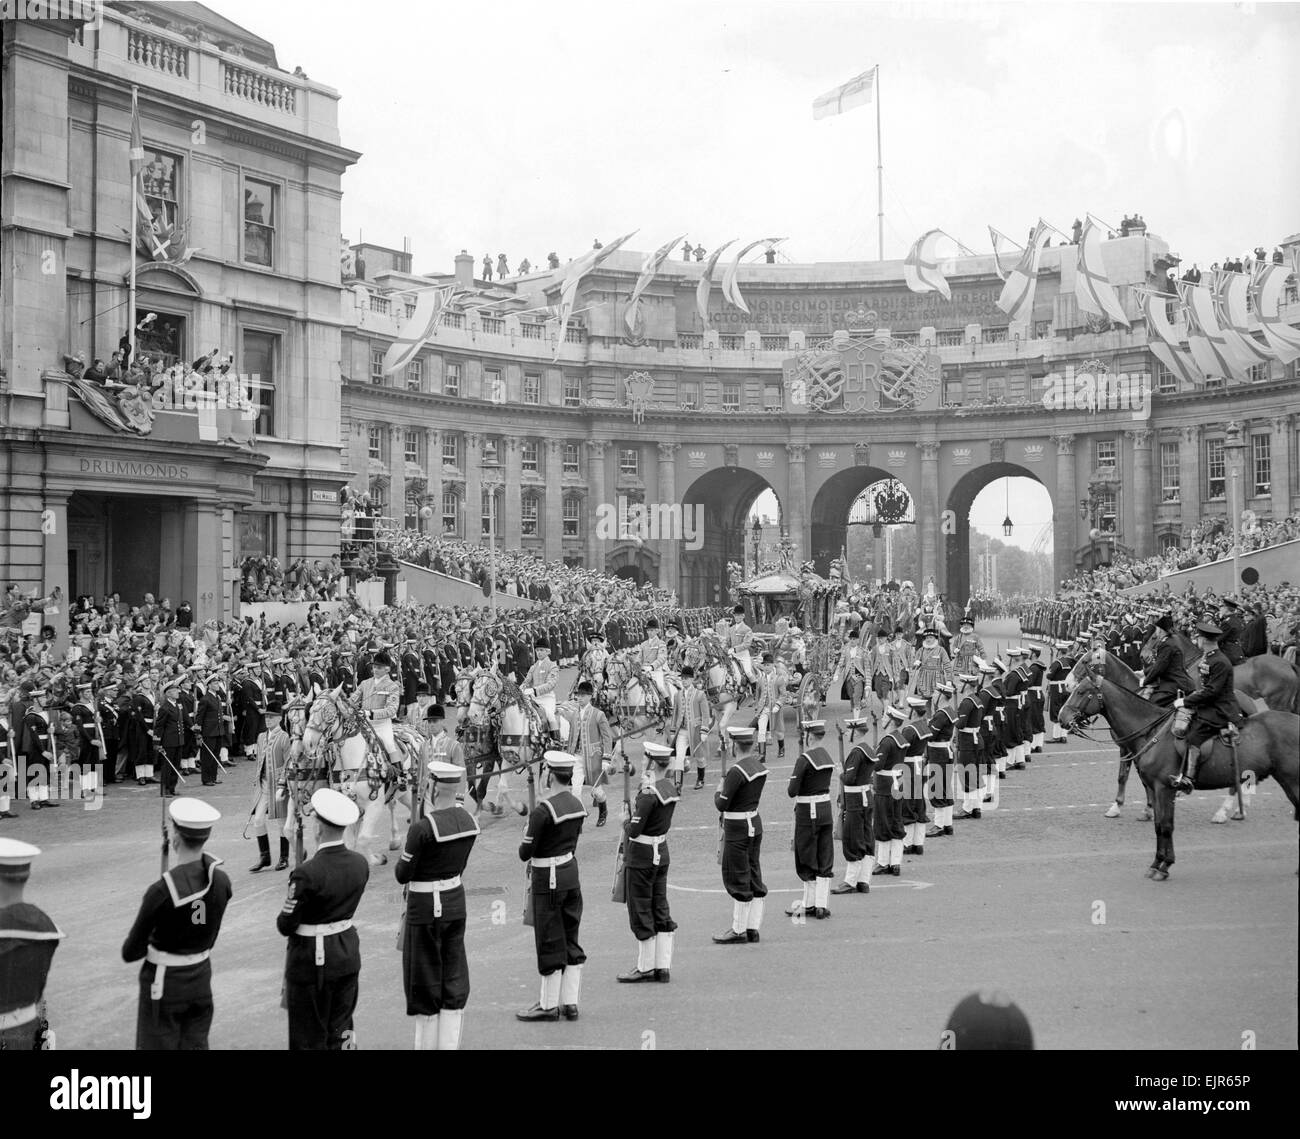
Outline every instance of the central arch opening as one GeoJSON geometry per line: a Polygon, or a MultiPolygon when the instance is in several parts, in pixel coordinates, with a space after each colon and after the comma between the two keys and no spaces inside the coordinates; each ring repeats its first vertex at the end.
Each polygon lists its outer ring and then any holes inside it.
{"type": "Polygon", "coordinates": [[[854,501],[849,512],[846,537],[846,554],[850,581],[884,582],[892,581],[917,580],[919,567],[919,545],[917,540],[915,504],[902,482],[891,478],[876,481],[865,488],[854,501]]]}
{"type": "Polygon", "coordinates": [[[991,463],[969,472],[954,486],[947,503],[955,524],[946,538],[947,585],[949,597],[963,606],[975,590],[1007,596],[1051,594],[1053,583],[1053,503],[1047,487],[1028,469],[1006,462],[991,463]]]}
{"type": "Polygon", "coordinates": [[[680,568],[680,595],[684,606],[693,607],[725,604],[729,595],[729,566],[735,566],[735,573],[742,581],[754,573],[755,520],[759,520],[759,556],[775,558],[784,513],[774,488],[762,475],[741,466],[727,466],[710,471],[697,478],[682,496],[681,504],[702,507],[703,520],[693,548],[682,548],[680,568]]]}

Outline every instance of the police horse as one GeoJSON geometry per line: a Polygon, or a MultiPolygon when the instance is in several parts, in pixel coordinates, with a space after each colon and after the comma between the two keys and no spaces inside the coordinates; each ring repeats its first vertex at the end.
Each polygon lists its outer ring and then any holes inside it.
{"type": "MultiPolygon", "coordinates": [[[[531,784],[534,778],[531,766],[552,743],[545,711],[508,676],[491,669],[480,669],[458,673],[455,684],[457,719],[456,734],[464,749],[470,798],[475,801],[475,814],[484,808],[491,776],[498,773],[498,799],[503,797],[520,814],[527,814],[527,807],[515,803],[510,793],[508,777],[510,771],[526,770],[531,784]]],[[[504,813],[499,802],[486,805],[493,815],[504,813]]]]}
{"type": "MultiPolygon", "coordinates": [[[[1175,794],[1170,782],[1182,769],[1183,745],[1173,736],[1174,709],[1157,706],[1105,676],[1105,666],[1090,665],[1061,710],[1059,722],[1075,735],[1099,714],[1106,719],[1116,743],[1130,755],[1153,805],[1157,853],[1145,876],[1156,881],[1165,881],[1175,860],[1173,839],[1175,794]]],[[[1257,782],[1270,776],[1276,779],[1292,804],[1294,817],[1300,820],[1300,716],[1284,711],[1267,711],[1246,717],[1235,743],[1236,762],[1228,745],[1220,737],[1205,741],[1195,783],[1199,789],[1235,788],[1239,777],[1257,782]]]]}

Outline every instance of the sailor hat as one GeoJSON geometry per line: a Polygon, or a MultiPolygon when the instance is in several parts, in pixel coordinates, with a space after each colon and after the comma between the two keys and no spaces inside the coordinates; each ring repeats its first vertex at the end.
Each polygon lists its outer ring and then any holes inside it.
{"type": "Polygon", "coordinates": [[[803,727],[806,731],[813,732],[824,733],[825,729],[825,720],[817,719],[819,720],[804,720],[803,727]]]}
{"type": "Polygon", "coordinates": [[[893,719],[897,721],[902,722],[907,719],[907,714],[891,705],[886,704],[883,715],[887,719],[893,719]]]}
{"type": "Polygon", "coordinates": [[[928,707],[929,701],[924,698],[912,695],[907,696],[907,703],[911,708],[918,709],[923,709],[928,707]]]}
{"type": "Polygon", "coordinates": [[[936,685],[937,690],[947,695],[952,695],[956,691],[953,685],[944,683],[940,683],[936,685]]]}
{"type": "Polygon", "coordinates": [[[866,728],[870,721],[868,717],[857,717],[855,718],[849,718],[845,720],[845,724],[852,729],[866,728]]]}
{"type": "Polygon", "coordinates": [[[657,762],[664,762],[668,760],[673,753],[673,749],[667,745],[653,742],[646,742],[643,746],[644,754],[649,758],[657,762]]]}
{"type": "Polygon", "coordinates": [[[957,673],[956,678],[964,684],[972,684],[977,683],[979,678],[978,675],[962,673],[957,673]]]}
{"type": "Polygon", "coordinates": [[[181,797],[173,800],[168,807],[168,815],[184,837],[202,841],[208,837],[213,826],[221,817],[220,812],[209,804],[194,797],[181,797]]]}
{"type": "Polygon", "coordinates": [[[1073,647],[1074,642],[1066,640],[1058,640],[1054,642],[1054,647],[1059,651],[1065,651],[1073,647]]]}
{"type": "Polygon", "coordinates": [[[547,767],[555,771],[572,772],[578,761],[576,757],[569,753],[557,750],[547,750],[544,754],[544,761],[547,767]]]}
{"type": "Polygon", "coordinates": [[[755,736],[755,730],[752,726],[742,725],[731,725],[727,730],[729,735],[732,739],[746,741],[752,741],[755,736]]]}
{"type": "Polygon", "coordinates": [[[1006,654],[1009,657],[1019,657],[1025,655],[1025,649],[1013,646],[1007,649],[1006,654]]]}
{"type": "Polygon", "coordinates": [[[436,782],[452,784],[459,783],[465,776],[465,769],[450,763],[435,760],[430,762],[425,766],[429,774],[436,782]]]}
{"type": "Polygon", "coordinates": [[[356,803],[340,792],[329,788],[320,788],[312,795],[310,803],[312,809],[324,822],[340,827],[345,827],[355,823],[360,816],[360,811],[356,803]]]}
{"type": "Polygon", "coordinates": [[[16,839],[0,837],[0,875],[4,874],[5,868],[26,869],[41,852],[40,848],[28,843],[16,839]]]}

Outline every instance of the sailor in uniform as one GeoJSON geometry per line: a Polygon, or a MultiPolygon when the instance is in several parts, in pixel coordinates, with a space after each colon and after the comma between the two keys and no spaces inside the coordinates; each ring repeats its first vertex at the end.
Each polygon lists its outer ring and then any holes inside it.
{"type": "Polygon", "coordinates": [[[41,909],[23,899],[33,860],[41,854],[39,848],[16,839],[0,837],[0,1051],[53,1050],[54,1040],[44,1014],[44,994],[48,975],[58,943],[65,935],[41,909]]]}
{"type": "Polygon", "coordinates": [[[548,725],[553,735],[558,732],[559,725],[557,720],[555,688],[558,681],[559,672],[558,667],[550,657],[550,650],[548,640],[540,638],[534,643],[535,661],[529,670],[522,686],[525,694],[533,697],[546,714],[548,725]]]}
{"type": "MultiPolygon", "coordinates": [[[[872,769],[877,757],[866,739],[852,745],[845,759],[841,780],[841,844],[846,863],[844,881],[830,890],[830,894],[870,893],[869,878],[872,871],[874,845],[872,839],[870,804],[872,769]]],[[[869,722],[864,718],[847,720],[847,726],[853,731],[864,730],[869,722]]]]}
{"type": "Polygon", "coordinates": [[[910,743],[901,732],[906,714],[887,704],[882,721],[885,731],[877,743],[877,758],[873,773],[873,805],[872,822],[876,864],[871,874],[901,875],[901,863],[906,832],[902,816],[901,780],[910,743]]]}
{"type": "Polygon", "coordinates": [[[956,710],[953,715],[956,767],[960,781],[961,810],[952,815],[953,819],[980,819],[982,815],[982,800],[984,783],[981,744],[981,725],[983,710],[977,698],[979,679],[977,675],[961,672],[956,675],[959,686],[956,698],[956,710]]]}
{"type": "Polygon", "coordinates": [[[583,901],[575,850],[587,814],[580,799],[569,789],[578,758],[565,752],[548,751],[543,755],[550,782],[558,788],[532,810],[519,849],[519,859],[529,863],[530,889],[536,957],[542,988],[537,1004],[515,1014],[520,1021],[557,1021],[562,1014],[567,1020],[577,1020],[582,965],[587,959],[578,941],[583,907],[583,901]]]}
{"type": "Polygon", "coordinates": [[[758,942],[767,888],[761,878],[761,847],[763,829],[758,807],[768,773],[754,747],[755,729],[748,726],[729,726],[727,730],[735,751],[735,761],[728,769],[714,796],[715,807],[721,814],[721,861],[723,885],[733,900],[732,927],[711,939],[717,944],[738,944],[758,942]]]}
{"type": "Polygon", "coordinates": [[[638,943],[638,960],[635,968],[618,976],[618,982],[633,983],[652,981],[669,983],[675,925],[671,917],[667,894],[667,881],[670,861],[667,836],[680,794],[680,785],[668,777],[668,766],[674,750],[668,745],[646,742],[643,750],[655,769],[646,772],[647,780],[638,794],[630,817],[624,816],[626,871],[626,902],[631,930],[638,943]]]}
{"type": "Polygon", "coordinates": [[[803,885],[803,899],[786,910],[787,916],[830,918],[828,900],[834,871],[833,820],[830,791],[835,761],[821,744],[825,731],[825,721],[808,720],[803,723],[809,747],[797,759],[787,787],[788,796],[795,802],[794,837],[795,872],[803,885]]]}
{"type": "Polygon", "coordinates": [[[175,864],[148,888],[121,952],[125,963],[145,959],[140,968],[136,1050],[206,1050],[213,1013],[210,954],[217,939],[232,890],[228,876],[219,867],[222,861],[202,849],[221,813],[200,799],[181,797],[168,804],[175,864]]]}
{"type": "Polygon", "coordinates": [[[924,771],[928,745],[931,735],[928,712],[929,700],[915,695],[907,697],[907,705],[912,718],[898,730],[907,745],[902,792],[901,816],[905,831],[903,854],[922,855],[927,819],[924,771]]]}
{"type": "Polygon", "coordinates": [[[930,738],[926,742],[926,761],[924,776],[926,786],[935,790],[930,799],[934,810],[933,824],[923,831],[923,837],[953,836],[954,762],[956,712],[955,703],[955,686],[941,682],[936,688],[937,698],[943,701],[929,719],[930,738]]]}
{"type": "Polygon", "coordinates": [[[1052,744],[1062,744],[1067,742],[1067,734],[1058,722],[1059,715],[1067,699],[1066,686],[1069,675],[1076,662],[1071,654],[1072,642],[1062,640],[1054,641],[1055,655],[1045,674],[1047,689],[1047,720],[1050,725],[1050,733],[1045,742],[1052,744]]]}
{"type": "Polygon", "coordinates": [[[359,819],[358,806],[343,793],[324,787],[313,794],[310,804],[317,820],[317,845],[315,854],[291,871],[286,900],[276,920],[277,930],[287,938],[284,991],[288,1020],[290,1050],[350,1050],[354,1048],[353,1022],[361,963],[359,938],[352,922],[369,878],[369,866],[365,857],[344,847],[343,831],[359,819]]]}
{"type": "Polygon", "coordinates": [[[465,776],[464,767],[436,759],[428,763],[430,807],[408,830],[404,851],[395,869],[396,882],[406,885],[406,908],[402,947],[402,975],[408,1015],[416,1017],[415,1046],[417,1050],[458,1050],[470,988],[468,964],[464,941],[467,915],[462,875],[479,832],[477,821],[460,803],[458,793],[465,776]]]}
{"type": "Polygon", "coordinates": [[[80,773],[80,788],[83,798],[94,800],[98,789],[98,775],[103,762],[102,749],[91,682],[76,684],[78,696],[69,711],[78,736],[78,755],[68,758],[77,764],[80,773]]]}

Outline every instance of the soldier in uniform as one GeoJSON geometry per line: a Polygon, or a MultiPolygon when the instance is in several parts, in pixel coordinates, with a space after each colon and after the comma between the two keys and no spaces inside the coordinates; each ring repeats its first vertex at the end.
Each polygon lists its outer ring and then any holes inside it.
{"type": "Polygon", "coordinates": [[[352,921],[368,881],[369,867],[365,857],[344,847],[343,831],[359,819],[357,804],[338,791],[324,787],[313,794],[310,805],[317,819],[317,846],[315,854],[291,872],[286,900],[276,920],[278,931],[287,938],[284,991],[288,1017],[290,1050],[342,1050],[356,1047],[352,1030],[361,964],[359,938],[352,921]]]}
{"type": "Polygon", "coordinates": [[[956,671],[969,674],[974,667],[973,661],[975,657],[984,655],[984,649],[981,638],[975,634],[973,621],[968,616],[962,618],[959,627],[959,634],[952,644],[952,665],[956,671]]]}
{"type": "Polygon", "coordinates": [[[399,715],[403,715],[417,702],[417,687],[423,676],[423,662],[415,650],[415,639],[409,637],[404,640],[404,650],[400,659],[400,678],[402,693],[399,715]]]}
{"type": "Polygon", "coordinates": [[[236,670],[231,691],[231,708],[235,721],[233,735],[233,745],[230,750],[231,756],[244,756],[256,761],[256,746],[263,727],[263,720],[267,704],[265,694],[261,685],[251,673],[246,664],[241,663],[236,670]],[[251,748],[253,754],[248,754],[251,748]]]}
{"type": "Polygon", "coordinates": [[[195,734],[199,744],[199,759],[201,779],[204,786],[214,786],[223,782],[219,777],[221,764],[227,761],[229,754],[229,741],[218,679],[214,676],[198,689],[194,720],[195,734]]]}
{"type": "Polygon", "coordinates": [[[617,976],[622,983],[669,982],[675,924],[671,917],[667,894],[667,880],[670,861],[667,836],[680,794],[680,785],[667,777],[673,747],[648,741],[644,746],[645,754],[654,766],[654,772],[648,771],[630,816],[623,812],[626,860],[626,902],[631,930],[638,943],[638,960],[635,968],[617,976]]]}
{"type": "Polygon", "coordinates": [[[1140,671],[1141,667],[1140,655],[1143,639],[1136,615],[1131,610],[1124,613],[1120,633],[1120,646],[1119,659],[1133,671],[1140,671]]]}
{"type": "Polygon", "coordinates": [[[902,813],[901,782],[910,741],[901,734],[906,714],[887,704],[882,721],[885,731],[877,743],[877,757],[873,773],[873,802],[872,825],[876,864],[871,874],[901,875],[901,865],[906,834],[902,813]]]}
{"type": "MultiPolygon", "coordinates": [[[[874,847],[870,823],[870,799],[873,767],[877,756],[866,739],[852,745],[844,761],[840,797],[842,849],[846,862],[844,881],[830,889],[831,894],[869,893],[870,887],[867,879],[871,876],[874,847]]],[[[846,725],[853,731],[866,728],[868,721],[864,719],[849,719],[846,725]]]]}
{"type": "Polygon", "coordinates": [[[787,787],[788,796],[794,800],[794,850],[796,874],[803,884],[803,899],[786,910],[787,916],[829,918],[828,898],[834,871],[833,820],[829,791],[835,763],[821,743],[826,728],[823,720],[806,720],[804,726],[809,747],[797,759],[787,787]]]}
{"type": "Polygon", "coordinates": [[[182,796],[169,805],[175,864],[148,888],[121,952],[126,963],[144,959],[140,972],[136,1050],[207,1050],[213,1011],[210,959],[232,891],[229,877],[218,868],[222,861],[202,849],[221,813],[203,801],[182,796]]]}
{"type": "Polygon", "coordinates": [[[1140,694],[1152,702],[1163,707],[1171,707],[1179,697],[1192,691],[1195,687],[1187,672],[1182,652],[1171,636],[1175,628],[1173,618],[1170,614],[1163,614],[1156,621],[1154,634],[1156,642],[1151,662],[1142,673],[1140,694]]]}
{"type": "Polygon", "coordinates": [[[957,776],[960,780],[962,809],[953,814],[952,819],[980,819],[982,815],[983,777],[984,765],[981,744],[981,732],[983,709],[977,698],[979,678],[976,674],[961,672],[956,677],[959,687],[956,696],[956,709],[953,715],[953,730],[957,776]]]}
{"type": "Polygon", "coordinates": [[[1200,753],[1200,745],[1231,725],[1235,726],[1242,717],[1234,692],[1233,665],[1219,647],[1222,630],[1206,620],[1196,625],[1196,641],[1203,654],[1196,666],[1201,679],[1200,687],[1174,702],[1175,709],[1190,708],[1195,712],[1186,733],[1186,749],[1183,772],[1170,782],[1178,792],[1189,794],[1195,789],[1195,779],[1200,753]]]}
{"type": "Polygon", "coordinates": [[[929,724],[930,737],[926,742],[926,765],[923,773],[926,786],[936,788],[930,800],[934,811],[933,823],[923,831],[923,838],[953,836],[954,772],[954,761],[956,713],[954,685],[939,683],[936,698],[941,704],[930,717],[929,724]]]}
{"type": "Polygon", "coordinates": [[[459,802],[458,792],[465,777],[464,767],[440,760],[428,761],[430,807],[408,830],[404,851],[395,869],[396,882],[406,885],[406,907],[402,947],[402,969],[407,1015],[416,1017],[415,1046],[417,1050],[457,1050],[460,1044],[464,1014],[470,991],[468,964],[465,948],[466,902],[461,878],[480,829],[476,820],[459,802]]]}
{"type": "Polygon", "coordinates": [[[923,855],[927,816],[924,771],[931,732],[929,721],[929,701],[919,696],[908,696],[907,705],[912,718],[898,730],[907,745],[901,808],[901,816],[905,831],[903,854],[923,855]]]}
{"type": "Polygon", "coordinates": [[[1224,597],[1221,602],[1218,624],[1221,631],[1217,646],[1218,650],[1234,667],[1246,658],[1243,647],[1244,623],[1238,602],[1233,597],[1224,597]]]}
{"type": "Polygon", "coordinates": [[[581,971],[586,956],[577,940],[584,906],[575,851],[587,812],[570,787],[578,758],[565,752],[547,751],[544,756],[549,781],[558,790],[539,802],[531,813],[519,849],[519,859],[529,863],[530,893],[538,971],[542,978],[539,1002],[515,1015],[522,1021],[557,1021],[562,1014],[567,1020],[578,1020],[581,971]]]}
{"type": "Polygon", "coordinates": [[[182,719],[182,712],[177,700],[181,686],[179,678],[174,677],[162,683],[153,732],[160,748],[162,792],[165,798],[174,795],[180,775],[180,765],[185,726],[182,719]]]}
{"type": "Polygon", "coordinates": [[[44,912],[24,899],[24,891],[30,875],[32,861],[41,854],[38,847],[10,838],[0,838],[0,1051],[31,1051],[53,1049],[53,1033],[49,1031],[44,1012],[44,991],[53,956],[64,934],[44,912]]]}
{"type": "Polygon", "coordinates": [[[98,722],[96,716],[91,682],[76,684],[77,697],[70,708],[70,715],[77,735],[78,745],[76,757],[68,756],[69,760],[76,763],[80,772],[80,787],[83,798],[93,799],[98,789],[98,771],[102,761],[98,722]]]}
{"type": "Polygon", "coordinates": [[[938,684],[951,684],[952,666],[949,656],[940,644],[937,632],[932,628],[927,628],[923,634],[922,645],[917,654],[915,667],[912,671],[908,688],[909,695],[916,695],[929,702],[934,695],[938,684]]]}
{"type": "Polygon", "coordinates": [[[582,789],[585,783],[591,787],[592,800],[598,811],[596,826],[604,826],[607,821],[607,798],[603,778],[605,767],[613,752],[614,742],[612,731],[605,713],[593,704],[593,687],[590,681],[582,680],[575,686],[573,703],[566,703],[560,710],[569,726],[563,736],[569,752],[579,760],[571,774],[570,791],[581,800],[582,789]]]}
{"type": "Polygon", "coordinates": [[[61,805],[58,795],[51,795],[51,784],[58,779],[58,755],[56,734],[51,714],[45,707],[46,690],[42,688],[33,688],[29,694],[30,702],[23,717],[22,738],[26,744],[26,774],[30,806],[33,810],[61,805]]]}
{"type": "Polygon", "coordinates": [[[721,815],[721,861],[723,885],[733,900],[732,927],[711,939],[717,944],[741,944],[758,942],[767,890],[761,878],[761,847],[763,829],[758,807],[768,773],[754,747],[755,731],[752,727],[735,725],[727,728],[735,753],[735,762],[730,766],[715,792],[714,805],[721,815]]]}
{"type": "Polygon", "coordinates": [[[116,701],[119,689],[117,683],[106,678],[100,684],[94,696],[96,711],[99,719],[101,736],[104,744],[104,751],[101,757],[105,784],[117,782],[118,757],[120,742],[119,717],[116,701]]]}
{"type": "Polygon", "coordinates": [[[1077,661],[1069,654],[1073,643],[1063,640],[1054,641],[1054,658],[1048,667],[1045,676],[1047,688],[1047,719],[1050,723],[1051,729],[1046,742],[1052,744],[1062,744],[1067,742],[1067,735],[1058,722],[1060,712],[1067,699],[1066,686],[1069,675],[1077,661]]]}
{"type": "Polygon", "coordinates": [[[132,724],[132,732],[130,738],[130,757],[138,783],[142,786],[154,781],[156,741],[155,732],[156,694],[147,685],[146,680],[140,680],[131,698],[130,708],[132,724]]]}

